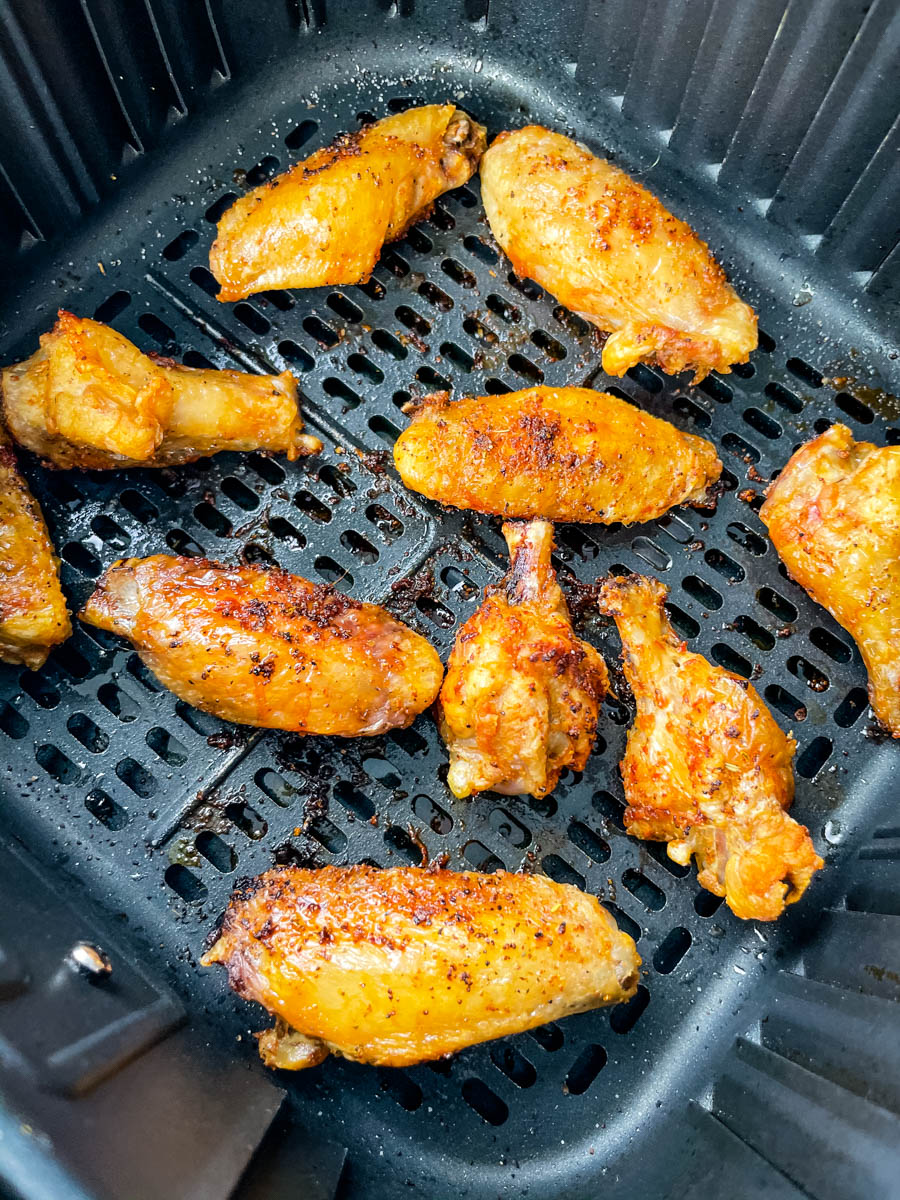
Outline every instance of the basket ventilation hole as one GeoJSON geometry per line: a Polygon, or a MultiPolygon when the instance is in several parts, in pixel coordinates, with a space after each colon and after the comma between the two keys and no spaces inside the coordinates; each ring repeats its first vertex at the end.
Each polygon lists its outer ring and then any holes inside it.
{"type": "Polygon", "coordinates": [[[650,994],[646,987],[639,985],[636,994],[627,1003],[616,1005],[612,1010],[610,1017],[610,1025],[614,1032],[621,1034],[625,1034],[631,1031],[646,1009],[650,1000],[650,994]]]}
{"type": "Polygon", "coordinates": [[[507,1105],[484,1082],[477,1078],[469,1078],[462,1085],[462,1095],[467,1104],[487,1123],[496,1126],[502,1125],[508,1119],[509,1111],[507,1105]]]}
{"type": "Polygon", "coordinates": [[[194,230],[186,229],[163,248],[163,256],[169,261],[178,261],[199,241],[199,234],[194,230]]]}
{"type": "Polygon", "coordinates": [[[586,825],[577,820],[570,823],[567,832],[569,840],[584,853],[597,863],[604,863],[611,857],[611,850],[609,844],[586,825]]]}
{"type": "Polygon", "coordinates": [[[96,820],[112,831],[118,831],[128,824],[129,817],[127,811],[109,796],[103,789],[96,787],[86,795],[84,803],[87,810],[96,820]]]}
{"type": "Polygon", "coordinates": [[[592,1044],[584,1048],[571,1067],[566,1077],[564,1089],[567,1093],[574,1095],[580,1095],[587,1091],[607,1063],[607,1053],[603,1046],[592,1044]]]}
{"type": "Polygon", "coordinates": [[[164,878],[167,885],[183,900],[188,903],[201,903],[207,898],[208,892],[205,884],[182,864],[176,863],[169,866],[165,871],[164,878]]]}
{"type": "Polygon", "coordinates": [[[434,801],[428,795],[420,794],[413,798],[412,807],[414,814],[431,828],[433,832],[443,835],[447,834],[451,831],[453,824],[451,816],[447,813],[434,801]]]}
{"type": "Polygon", "coordinates": [[[796,772],[805,779],[811,779],[816,776],[830,756],[833,748],[831,740],[823,736],[819,736],[809,743],[796,759],[796,772]]]}
{"type": "Polygon", "coordinates": [[[423,1097],[421,1088],[401,1070],[380,1070],[379,1077],[381,1090],[388,1094],[404,1109],[409,1112],[414,1112],[420,1107],[423,1097]]]}
{"type": "Polygon", "coordinates": [[[627,890],[633,895],[650,911],[658,911],[665,905],[666,901],[665,893],[641,872],[635,868],[630,868],[622,875],[622,881],[627,890]]]}
{"type": "Polygon", "coordinates": [[[486,873],[491,873],[504,868],[503,862],[487,847],[478,840],[470,840],[463,846],[463,853],[466,860],[476,870],[486,873]]]}
{"type": "Polygon", "coordinates": [[[550,878],[559,883],[569,884],[583,890],[587,887],[584,877],[559,856],[555,854],[549,854],[542,859],[541,868],[550,878]]]}
{"type": "Polygon", "coordinates": [[[109,744],[109,736],[95,724],[86,714],[78,712],[73,714],[68,720],[67,725],[68,730],[77,741],[92,753],[101,753],[106,750],[109,744]]]}
{"type": "Polygon", "coordinates": [[[721,594],[699,577],[691,575],[683,578],[682,585],[685,592],[705,608],[711,610],[717,610],[721,608],[724,602],[721,594]]]}
{"type": "Polygon", "coordinates": [[[519,1088],[527,1088],[533,1086],[537,1078],[537,1073],[532,1063],[513,1046],[502,1042],[492,1045],[490,1052],[490,1058],[496,1068],[519,1088]]]}
{"type": "Polygon", "coordinates": [[[685,927],[676,927],[670,931],[654,952],[653,957],[654,968],[661,974],[668,974],[672,972],[687,952],[692,942],[691,933],[685,927]]]}
{"type": "Polygon", "coordinates": [[[129,292],[124,290],[118,290],[98,305],[94,313],[94,320],[109,324],[128,307],[131,302],[131,296],[129,292]]]}
{"type": "Polygon", "coordinates": [[[210,831],[201,831],[195,841],[195,846],[198,852],[220,873],[229,873],[236,869],[238,861],[237,855],[233,848],[216,834],[210,831]]]}
{"type": "Polygon", "coordinates": [[[800,722],[806,719],[808,711],[805,705],[780,685],[772,684],[766,687],[764,695],[766,702],[790,720],[800,722]]]}

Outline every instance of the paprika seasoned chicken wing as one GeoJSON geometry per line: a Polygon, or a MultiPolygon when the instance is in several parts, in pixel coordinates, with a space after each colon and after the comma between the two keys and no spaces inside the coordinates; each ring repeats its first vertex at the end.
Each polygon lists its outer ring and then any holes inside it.
{"type": "Polygon", "coordinates": [[[636,992],[640,962],[634,944],[593,896],[538,875],[455,873],[445,870],[329,866],[316,870],[293,868],[270,871],[236,889],[215,942],[201,964],[224,964],[232,987],[242,998],[259,1003],[276,1017],[276,1026],[259,1036],[260,1053],[267,1066],[297,1069],[316,1065],[331,1053],[359,1062],[396,1067],[437,1059],[473,1044],[533,1028],[549,1020],[627,1000],[636,992]]]}
{"type": "Polygon", "coordinates": [[[874,714],[896,738],[900,738],[900,446],[877,447],[868,442],[855,442],[848,427],[837,424],[801,448],[791,458],[769,490],[760,515],[789,574],[851,634],[857,644],[869,674],[869,695],[874,714]]]}
{"type": "Polygon", "coordinates": [[[671,627],[663,606],[667,590],[656,580],[633,576],[608,580],[600,592],[599,610],[615,619],[622,640],[624,670],[637,704],[636,720],[629,733],[622,771],[627,805],[625,820],[628,831],[639,838],[668,842],[668,856],[684,866],[695,856],[701,885],[725,900],[733,912],[743,919],[772,920],[802,895],[814,873],[823,866],[806,829],[787,814],[795,790],[791,762],[795,747],[792,737],[783,733],[751,684],[688,650],[671,627]]]}
{"type": "Polygon", "coordinates": [[[412,224],[426,217],[438,196],[467,182],[474,173],[486,145],[484,128],[452,104],[420,106],[385,118],[353,134],[345,134],[292,169],[240,198],[222,216],[210,255],[210,269],[221,286],[218,299],[232,302],[262,290],[358,283],[368,279],[385,243],[401,237],[412,224]]]}
{"type": "Polygon", "coordinates": [[[320,440],[304,433],[298,407],[296,381],[288,371],[276,376],[255,375],[230,370],[196,369],[144,354],[121,334],[98,322],[61,311],[54,329],[41,337],[39,349],[28,360],[2,370],[2,412],[15,440],[57,466],[93,469],[181,464],[225,450],[285,452],[291,459],[321,450],[320,440]]]}
{"type": "Polygon", "coordinates": [[[406,486],[442,503],[508,517],[627,524],[655,519],[677,504],[707,502],[723,467],[714,446],[609,394],[576,387],[536,387],[523,391],[450,401],[447,392],[428,396],[407,406],[414,419],[394,445],[395,465],[406,486]]]}
{"type": "Polygon", "coordinates": [[[552,525],[542,520],[528,523],[507,523],[502,527],[511,555],[510,571],[499,585],[487,589],[481,608],[461,627],[449,660],[438,706],[439,726],[451,756],[447,784],[458,798],[489,789],[506,794],[546,795],[553,789],[565,767],[580,772],[588,759],[596,733],[599,707],[607,689],[608,675],[601,655],[573,633],[567,606],[551,565],[552,525]]]}
{"type": "Polygon", "coordinates": [[[159,556],[121,561],[108,569],[80,615],[87,623],[127,637],[146,664],[167,688],[194,706],[236,723],[314,734],[345,736],[371,735],[406,726],[436,698],[442,676],[441,660],[428,642],[375,605],[360,603],[326,586],[314,584],[283,571],[227,566],[201,559],[159,556]]]}
{"type": "Polygon", "coordinates": [[[42,514],[18,468],[14,453],[0,425],[0,660],[37,669],[43,664],[53,646],[65,640],[71,633],[70,619],[60,586],[56,558],[42,514]]]}
{"type": "Polygon", "coordinates": [[[619,376],[641,361],[653,362],[669,373],[692,369],[696,383],[712,371],[728,372],[734,363],[745,363],[757,343],[757,317],[749,305],[740,300],[709,250],[686,223],[672,215],[654,195],[621,170],[570,139],[537,125],[499,134],[485,154],[481,166],[482,197],[492,231],[518,275],[531,277],[563,304],[609,334],[601,356],[605,372],[619,376]]]}

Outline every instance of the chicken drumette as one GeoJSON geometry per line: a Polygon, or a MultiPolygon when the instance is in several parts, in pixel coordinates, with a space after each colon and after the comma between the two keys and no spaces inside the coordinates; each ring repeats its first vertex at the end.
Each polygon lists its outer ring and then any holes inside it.
{"type": "Polygon", "coordinates": [[[322,450],[320,439],[304,434],[298,407],[296,381],[288,371],[274,377],[227,370],[191,368],[144,354],[121,334],[99,322],[60,311],[55,328],[40,338],[40,347],[30,358],[2,371],[2,401],[4,417],[15,440],[57,466],[93,469],[181,464],[225,450],[263,450],[285,452],[290,459],[322,450]]]}
{"type": "Polygon", "coordinates": [[[599,707],[609,682],[604,661],[595,649],[574,635],[565,601],[551,565],[552,525],[539,520],[528,523],[504,523],[503,530],[511,555],[511,567],[501,584],[487,589],[483,604],[458,632],[439,699],[439,727],[451,755],[447,784],[459,798],[488,788],[506,794],[546,795],[555,785],[564,768],[583,769],[595,738],[599,707]]]}
{"type": "Polygon", "coordinates": [[[467,182],[477,168],[486,143],[484,128],[452,104],[420,106],[385,118],[353,134],[346,134],[282,175],[241,197],[222,217],[210,255],[210,269],[221,285],[219,300],[232,301],[266,289],[357,283],[368,279],[385,243],[400,238],[413,223],[426,217],[436,197],[467,182]]]}
{"type": "Polygon", "coordinates": [[[900,739],[900,446],[877,447],[870,443],[854,441],[850,429],[838,423],[794,453],[770,489],[760,515],[787,570],[854,638],[866,665],[873,712],[894,736],[900,739]]]}
{"type": "Polygon", "coordinates": [[[377,606],[361,603],[326,586],[314,584],[283,571],[227,566],[201,559],[159,555],[144,559],[123,560],[108,569],[80,615],[85,622],[129,638],[153,673],[174,693],[197,707],[234,722],[311,734],[354,736],[376,734],[407,725],[436,698],[442,675],[441,663],[431,644],[377,606]]]}
{"type": "Polygon", "coordinates": [[[802,895],[814,873],[823,866],[806,829],[787,814],[794,788],[791,762],[795,747],[792,737],[783,733],[751,684],[688,650],[672,628],[664,609],[666,590],[658,581],[639,576],[609,579],[600,592],[599,611],[614,618],[622,639],[624,670],[637,702],[637,717],[629,734],[622,770],[627,806],[625,817],[627,830],[637,837],[668,842],[668,856],[685,866],[695,855],[701,885],[725,900],[734,913],[744,919],[771,920],[802,895]]]}
{"type": "Polygon", "coordinates": [[[531,277],[565,305],[610,334],[602,353],[603,369],[618,376],[640,361],[655,362],[670,374],[692,368],[697,382],[713,370],[728,372],[734,363],[744,363],[757,344],[757,320],[754,311],[736,295],[710,251],[686,223],[672,215],[655,196],[614,165],[597,157],[570,139],[537,125],[499,135],[485,154],[481,166],[482,196],[491,229],[518,274],[531,277]]]}

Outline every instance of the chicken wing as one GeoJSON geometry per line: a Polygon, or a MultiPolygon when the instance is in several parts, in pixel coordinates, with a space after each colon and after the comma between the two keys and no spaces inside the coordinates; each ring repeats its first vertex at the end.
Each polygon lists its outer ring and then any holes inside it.
{"type": "Polygon", "coordinates": [[[695,855],[701,885],[726,901],[735,914],[744,919],[773,920],[804,892],[814,872],[823,866],[806,829],[787,814],[794,788],[791,760],[796,746],[790,734],[785,737],[751,684],[688,650],[672,629],[663,607],[667,589],[656,580],[634,576],[609,580],[600,591],[599,611],[615,618],[622,639],[624,670],[637,702],[637,717],[628,737],[622,770],[627,806],[625,817],[627,831],[640,838],[667,841],[669,858],[686,866],[695,855]]]}
{"type": "Polygon", "coordinates": [[[467,1046],[532,1028],[546,1021],[629,999],[636,991],[640,961],[631,938],[618,930],[612,918],[593,896],[538,875],[457,873],[408,867],[381,870],[367,866],[327,867],[315,871],[293,868],[270,871],[236,889],[215,942],[201,965],[224,964],[231,987],[245,999],[258,1002],[277,1018],[275,1027],[260,1035],[260,1054],[268,1066],[296,1069],[319,1064],[330,1052],[358,1062],[403,1067],[453,1053],[467,1046]]]}
{"type": "Polygon", "coordinates": [[[439,728],[451,754],[447,785],[460,798],[489,788],[504,794],[530,793],[538,798],[552,791],[565,767],[580,771],[588,759],[596,731],[599,707],[608,685],[605,663],[595,648],[577,638],[572,629],[567,606],[551,566],[552,526],[543,520],[526,523],[507,523],[502,527],[511,555],[510,571],[499,585],[487,589],[481,607],[461,628],[449,660],[438,708],[439,728]]]}
{"type": "Polygon", "coordinates": [[[281,571],[231,567],[205,560],[160,555],[121,561],[107,570],[80,615],[86,623],[129,637],[150,670],[174,693],[196,707],[237,723],[315,734],[346,736],[371,735],[406,726],[437,697],[443,666],[431,644],[377,606],[360,603],[332,589],[281,571]]]}
{"type": "Polygon", "coordinates": [[[353,134],[344,135],[276,179],[257,188],[235,202],[223,215],[210,254],[210,269],[221,285],[219,300],[234,301],[266,289],[361,283],[369,278],[385,243],[401,237],[413,223],[427,216],[436,197],[467,182],[476,169],[486,144],[484,128],[452,104],[420,106],[385,118],[353,134]]]}
{"type": "Polygon", "coordinates": [[[71,636],[71,623],[58,578],[57,561],[42,514],[19,471],[13,451],[0,425],[0,660],[37,669],[44,663],[52,647],[71,636]]]}
{"type": "Polygon", "coordinates": [[[794,453],[771,488],[759,514],[791,576],[855,638],[869,675],[869,693],[874,714],[896,738],[900,738],[900,446],[877,447],[871,443],[854,441],[850,429],[838,423],[794,453]]]}
{"type": "Polygon", "coordinates": [[[627,524],[659,517],[676,504],[706,502],[722,468],[714,446],[611,395],[574,387],[538,387],[508,394],[464,398],[451,404],[448,393],[439,393],[407,406],[414,419],[393,446],[396,467],[406,486],[443,503],[509,517],[627,524]]]}
{"type": "Polygon", "coordinates": [[[692,368],[696,383],[713,370],[728,373],[732,364],[745,362],[757,344],[757,318],[752,309],[738,298],[708,248],[686,224],[668,212],[655,196],[616,167],[566,137],[535,125],[500,134],[485,154],[481,166],[482,195],[491,230],[519,275],[531,277],[562,303],[609,334],[601,359],[606,373],[619,376],[641,361],[655,362],[670,374],[692,368]]]}
{"type": "Polygon", "coordinates": [[[61,311],[54,329],[41,337],[39,349],[30,358],[1,372],[3,413],[12,435],[24,446],[58,466],[91,469],[181,464],[225,450],[262,450],[286,452],[290,459],[322,450],[320,439],[304,434],[298,409],[296,381],[288,371],[276,376],[253,375],[229,370],[194,369],[146,355],[120,334],[98,322],[61,311]]]}

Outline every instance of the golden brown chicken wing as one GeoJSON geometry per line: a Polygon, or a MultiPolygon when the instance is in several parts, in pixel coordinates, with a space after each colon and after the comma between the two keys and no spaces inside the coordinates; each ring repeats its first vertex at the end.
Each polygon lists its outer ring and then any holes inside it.
{"type": "Polygon", "coordinates": [[[618,931],[612,918],[594,897],[541,876],[498,873],[488,875],[406,867],[383,870],[365,866],[273,870],[236,889],[215,943],[201,962],[226,965],[230,985],[242,998],[258,1002],[277,1018],[275,1028],[260,1035],[260,1054],[268,1066],[296,1069],[316,1065],[331,1053],[356,1061],[387,1066],[408,1066],[589,1009],[630,999],[636,989],[640,961],[631,938],[618,931]]]}
{"type": "Polygon", "coordinates": [[[433,394],[408,406],[414,418],[395,443],[393,459],[406,486],[443,503],[509,517],[627,524],[655,519],[677,504],[705,502],[722,469],[714,446],[611,395],[574,387],[536,387],[524,391],[481,397],[466,397],[451,404],[448,393],[433,394]]]}
{"type": "Polygon", "coordinates": [[[635,576],[609,579],[600,592],[600,611],[615,618],[622,639],[624,670],[637,702],[637,717],[629,733],[622,771],[626,798],[626,828],[637,837],[668,842],[668,857],[686,866],[695,855],[701,885],[725,900],[734,913],[744,919],[771,920],[802,895],[815,871],[823,866],[807,831],[787,814],[794,788],[791,761],[795,747],[792,737],[784,735],[751,684],[689,651],[673,630],[664,611],[665,587],[656,580],[635,576]]]}
{"type": "Polygon", "coordinates": [[[233,722],[308,733],[350,736],[375,734],[407,725],[436,698],[442,675],[441,661],[428,642],[375,605],[360,603],[326,586],[317,585],[283,571],[231,567],[206,560],[159,555],[143,559],[122,560],[108,569],[80,615],[85,622],[130,638],[146,664],[167,688],[194,706],[233,722]]]}
{"type": "Polygon", "coordinates": [[[69,616],[58,578],[57,561],[42,514],[18,469],[14,454],[4,431],[0,425],[0,660],[37,669],[44,663],[52,647],[70,637],[71,627],[69,616]]]}
{"type": "Polygon", "coordinates": [[[210,269],[221,285],[220,301],[235,301],[261,290],[357,283],[368,279],[385,243],[401,237],[413,223],[426,217],[436,197],[470,180],[486,145],[484,128],[452,104],[420,106],[385,118],[353,134],[347,134],[282,175],[240,198],[222,217],[210,255],[210,269]]]}
{"type": "Polygon", "coordinates": [[[869,692],[873,712],[895,737],[900,738],[900,445],[881,448],[866,442],[854,442],[850,429],[838,423],[797,451],[775,481],[759,514],[791,576],[855,638],[869,675],[869,692]]]}
{"type": "Polygon", "coordinates": [[[2,371],[2,400],[5,419],[16,441],[58,466],[103,469],[130,466],[160,466],[184,463],[225,450],[263,450],[284,452],[292,459],[322,450],[320,439],[304,434],[298,409],[296,381],[288,371],[274,377],[227,370],[195,369],[145,355],[119,333],[98,322],[60,311],[54,330],[40,338],[40,347],[29,359],[2,371]]]}
{"type": "Polygon", "coordinates": [[[757,343],[757,318],[752,309],[738,298],[709,250],[688,225],[668,212],[655,196],[616,167],[566,137],[537,126],[500,134],[485,154],[481,166],[482,197],[492,231],[518,274],[533,278],[562,303],[609,334],[602,355],[603,369],[618,376],[640,361],[652,361],[670,373],[693,369],[696,383],[713,370],[728,372],[732,364],[745,362],[757,343]]]}
{"type": "Polygon", "coordinates": [[[527,793],[540,797],[552,791],[565,767],[580,771],[588,759],[596,731],[599,707],[609,683],[602,656],[573,633],[567,606],[551,566],[552,526],[543,520],[526,523],[505,523],[502,529],[512,555],[509,573],[499,585],[487,589],[480,609],[461,627],[451,654],[439,700],[439,728],[451,754],[447,784],[458,798],[489,788],[507,795],[527,793]]]}

